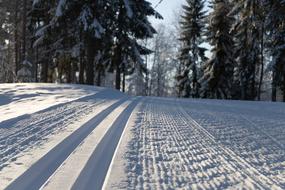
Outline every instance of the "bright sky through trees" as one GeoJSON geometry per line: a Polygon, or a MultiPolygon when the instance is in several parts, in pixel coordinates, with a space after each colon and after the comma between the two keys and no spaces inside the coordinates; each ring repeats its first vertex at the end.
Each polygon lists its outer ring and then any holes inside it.
{"type": "MultiPolygon", "coordinates": [[[[152,19],[151,20],[154,24],[163,23],[167,24],[171,23],[174,19],[174,12],[179,10],[181,9],[181,5],[186,1],[184,0],[164,0],[157,6],[156,10],[164,17],[164,20],[160,20],[152,19]]],[[[154,5],[152,6],[156,6],[160,1],[161,0],[148,0],[154,5]]]]}

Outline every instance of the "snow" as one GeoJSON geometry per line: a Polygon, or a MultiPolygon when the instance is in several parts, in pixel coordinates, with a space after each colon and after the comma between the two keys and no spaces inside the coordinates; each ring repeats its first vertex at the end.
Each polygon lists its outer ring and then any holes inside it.
{"type": "Polygon", "coordinates": [[[118,117],[131,102],[126,102],[121,106],[117,108],[91,132],[89,136],[85,139],[83,143],[79,145],[69,157],[65,161],[60,168],[56,171],[54,175],[50,177],[48,181],[42,187],[42,189],[71,189],[75,180],[77,179],[82,171],[101,140],[118,117]],[[67,180],[63,180],[62,177],[64,176],[67,180]]]}
{"type": "Polygon", "coordinates": [[[1,110],[0,137],[0,189],[53,189],[87,189],[91,187],[95,187],[106,189],[285,189],[285,107],[283,103],[230,101],[210,100],[174,99],[143,97],[131,97],[110,89],[79,85],[37,84],[1,84],[0,112],[1,110]],[[10,113],[3,108],[10,108],[10,113]]]}
{"type": "Polygon", "coordinates": [[[284,147],[285,141],[285,120],[284,116],[285,108],[284,104],[261,103],[205,100],[176,100],[149,98],[141,104],[131,122],[127,128],[111,169],[109,179],[106,185],[106,189],[244,189],[285,189],[285,151],[284,147]]]}
{"type": "Polygon", "coordinates": [[[129,0],[124,0],[124,2],[127,12],[128,17],[131,18],[133,17],[133,12],[131,8],[129,0]]]}
{"type": "MultiPolygon", "coordinates": [[[[1,170],[0,168],[0,177],[1,181],[0,185],[0,189],[4,189],[6,187],[14,180],[24,173],[28,169],[40,159],[50,151],[55,148],[58,144],[69,136],[77,130],[82,125],[99,113],[111,104],[113,102],[107,103],[103,103],[102,101],[102,105],[97,105],[90,110],[91,106],[83,112],[87,115],[74,119],[69,118],[65,118],[65,124],[58,128],[52,129],[48,130],[45,129],[46,133],[42,135],[38,135],[35,142],[31,142],[23,149],[18,147],[16,149],[17,155],[6,156],[8,159],[7,163],[8,167],[5,167],[1,170]],[[93,113],[88,113],[90,111],[93,113]]],[[[51,118],[45,125],[52,123],[51,118]]],[[[4,163],[6,162],[2,159],[0,163],[4,163]]],[[[61,117],[64,115],[57,112],[61,117]]],[[[75,114],[71,116],[78,116],[78,114],[75,114]]],[[[21,133],[19,136],[24,133],[21,133]]]]}
{"type": "Polygon", "coordinates": [[[85,88],[80,88],[80,86],[64,85],[38,84],[29,84],[21,83],[19,84],[0,84],[0,91],[0,127],[2,122],[13,118],[22,116],[27,114],[31,114],[45,109],[49,107],[68,102],[81,98],[85,96],[89,96],[94,94],[98,92],[100,88],[91,87],[85,88]]]}
{"type": "Polygon", "coordinates": [[[65,3],[66,5],[66,0],[60,0],[57,6],[56,13],[54,14],[58,17],[62,16],[63,12],[62,13],[65,3]]]}

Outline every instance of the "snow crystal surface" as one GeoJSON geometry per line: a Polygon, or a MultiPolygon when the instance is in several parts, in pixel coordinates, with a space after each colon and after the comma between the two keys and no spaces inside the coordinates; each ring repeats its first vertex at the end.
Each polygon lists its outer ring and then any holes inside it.
{"type": "Polygon", "coordinates": [[[285,189],[285,105],[281,104],[229,101],[201,100],[178,100],[151,98],[147,98],[136,112],[124,135],[110,172],[110,175],[106,184],[106,189],[230,189],[285,189]]]}
{"type": "Polygon", "coordinates": [[[34,113],[57,104],[63,103],[74,100],[81,97],[86,96],[97,93],[99,89],[94,87],[86,88],[80,88],[80,86],[66,85],[40,84],[30,84],[21,83],[17,84],[0,84],[0,123],[6,120],[21,116],[21,115],[34,113]]]}
{"type": "MultiPolygon", "coordinates": [[[[48,167],[50,161],[51,167],[58,164],[52,171],[42,170],[39,175],[47,178],[37,180],[37,175],[28,175],[39,172],[27,172],[28,180],[36,185],[45,189],[67,189],[74,188],[76,184],[83,185],[87,189],[94,176],[94,170],[90,171],[89,166],[98,164],[97,179],[103,179],[97,185],[107,189],[251,189],[285,189],[285,103],[208,100],[172,99],[144,97],[136,98],[127,96],[114,90],[89,86],[73,85],[39,84],[1,84],[0,107],[0,190],[13,183],[37,164],[38,169],[48,167]],[[49,162],[40,160],[47,156],[49,162]]],[[[22,187],[19,179],[17,187],[22,187]]]]}

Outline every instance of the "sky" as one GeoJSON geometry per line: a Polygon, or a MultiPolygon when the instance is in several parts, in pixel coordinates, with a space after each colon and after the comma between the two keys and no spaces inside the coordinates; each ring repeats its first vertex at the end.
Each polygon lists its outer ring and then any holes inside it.
{"type": "MultiPolygon", "coordinates": [[[[177,16],[179,16],[179,14],[175,14],[175,12],[178,13],[182,11],[182,5],[187,1],[185,0],[163,0],[161,4],[160,3],[156,9],[156,11],[157,11],[162,15],[164,19],[162,20],[157,19],[153,18],[150,18],[150,20],[154,27],[158,27],[159,24],[162,24],[170,26],[174,23],[176,15],[177,16]]],[[[157,5],[160,1],[161,0],[147,0],[152,3],[153,7],[157,5]]],[[[212,48],[206,43],[204,43],[203,46],[204,46],[209,50],[212,48]]],[[[211,55],[210,51],[207,51],[206,52],[206,56],[210,57],[211,55]]],[[[208,4],[206,0],[206,9],[208,4]]]]}
{"type": "MultiPolygon", "coordinates": [[[[173,22],[175,15],[174,13],[180,10],[182,5],[185,1],[186,0],[163,0],[161,4],[159,4],[159,5],[156,9],[164,18],[163,20],[159,20],[152,18],[150,19],[152,23],[156,25],[157,24],[161,23],[166,24],[171,24],[171,22],[173,22]]],[[[149,0],[149,2],[151,2],[153,6],[156,6],[160,0],[149,0]]]]}

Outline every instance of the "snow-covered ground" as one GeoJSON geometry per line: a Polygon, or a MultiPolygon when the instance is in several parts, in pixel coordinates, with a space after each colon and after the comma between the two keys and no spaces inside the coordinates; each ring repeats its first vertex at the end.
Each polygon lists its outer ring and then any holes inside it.
{"type": "Polygon", "coordinates": [[[86,96],[96,94],[100,88],[88,87],[83,87],[79,85],[65,85],[41,84],[26,84],[0,84],[0,122],[13,118],[21,116],[25,114],[31,114],[49,107],[74,100],[86,96]]]}
{"type": "Polygon", "coordinates": [[[113,90],[101,88],[75,85],[31,84],[18,84],[8,85],[0,86],[0,120],[0,189],[102,189],[258,189],[285,189],[285,104],[281,103],[204,100],[185,100],[143,97],[130,97],[113,90]]]}

